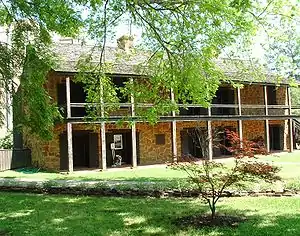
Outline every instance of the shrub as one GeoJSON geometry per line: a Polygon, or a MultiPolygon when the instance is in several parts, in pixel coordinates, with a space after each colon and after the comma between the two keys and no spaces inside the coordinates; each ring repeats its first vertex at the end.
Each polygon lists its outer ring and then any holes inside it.
{"type": "Polygon", "coordinates": [[[0,148],[3,149],[12,149],[13,147],[13,145],[12,132],[8,132],[4,137],[0,139],[0,148]]]}
{"type": "Polygon", "coordinates": [[[226,130],[228,141],[229,139],[230,147],[224,147],[234,155],[234,165],[231,167],[222,163],[219,163],[214,161],[204,160],[200,163],[195,162],[193,158],[183,162],[172,163],[171,167],[176,170],[185,171],[188,175],[189,181],[197,186],[201,197],[202,197],[209,206],[211,213],[211,219],[214,220],[216,215],[216,205],[219,199],[223,196],[224,190],[233,185],[239,185],[249,181],[262,180],[269,182],[280,180],[280,178],[277,174],[280,169],[267,163],[259,162],[254,158],[256,154],[267,154],[266,150],[262,147],[251,141],[245,140],[245,139],[241,142],[237,134],[234,132],[226,130]]]}

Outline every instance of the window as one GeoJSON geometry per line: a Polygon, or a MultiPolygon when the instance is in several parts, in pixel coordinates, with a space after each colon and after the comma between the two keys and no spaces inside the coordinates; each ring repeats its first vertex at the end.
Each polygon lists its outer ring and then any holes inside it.
{"type": "Polygon", "coordinates": [[[277,105],[276,92],[276,87],[274,86],[267,86],[267,95],[268,105],[277,105]]]}
{"type": "Polygon", "coordinates": [[[155,137],[156,141],[156,145],[164,145],[165,143],[165,134],[156,134],[155,137]]]}
{"type": "Polygon", "coordinates": [[[130,102],[129,98],[125,96],[123,96],[123,93],[119,90],[125,87],[125,83],[129,81],[129,79],[128,78],[118,77],[113,77],[112,79],[112,83],[113,82],[115,87],[117,88],[116,90],[117,96],[119,100],[120,103],[126,103],[130,102]]]}

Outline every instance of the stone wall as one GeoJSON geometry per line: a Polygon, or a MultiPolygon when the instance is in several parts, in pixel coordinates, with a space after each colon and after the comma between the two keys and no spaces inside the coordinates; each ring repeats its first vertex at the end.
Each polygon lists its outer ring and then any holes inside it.
{"type": "Polygon", "coordinates": [[[253,85],[244,85],[242,89],[241,90],[241,103],[244,104],[263,105],[264,105],[264,101],[263,86],[261,85],[251,84],[253,85]]]}
{"type": "MultiPolygon", "coordinates": [[[[256,85],[252,84],[254,85],[244,85],[244,86],[241,90],[241,104],[253,105],[264,105],[264,99],[263,86],[261,85],[256,85]]],[[[265,113],[265,109],[263,108],[242,108],[242,115],[264,115],[265,113]]]]}
{"type": "Polygon", "coordinates": [[[54,72],[50,72],[47,77],[47,83],[46,81],[45,87],[47,90],[49,94],[52,98],[55,103],[57,100],[57,84],[65,83],[65,79],[69,76],[63,74],[59,74],[54,72]]]}
{"type": "Polygon", "coordinates": [[[163,163],[167,161],[172,161],[172,151],[171,122],[166,122],[162,123],[159,123],[153,126],[145,123],[139,123],[136,125],[137,131],[139,134],[139,140],[140,164],[148,164],[163,163]],[[165,134],[165,144],[156,144],[156,136],[156,135],[165,134]]]}
{"type": "MultiPolygon", "coordinates": [[[[241,101],[242,105],[264,105],[264,92],[263,85],[257,85],[251,84],[253,85],[244,85],[244,86],[241,90],[241,101]]],[[[287,99],[286,86],[276,87],[276,101],[277,105],[286,105],[288,104],[287,99]]],[[[265,109],[263,108],[242,108],[242,115],[264,115],[265,113],[265,109]]],[[[282,115],[287,114],[287,108],[286,110],[282,109],[275,109],[269,108],[269,115],[282,115]]]]}
{"type": "Polygon", "coordinates": [[[259,138],[257,137],[262,137],[265,141],[265,122],[262,120],[253,120],[255,121],[248,120],[244,120],[243,122],[242,120],[243,132],[243,137],[246,139],[251,140],[259,138]]]}

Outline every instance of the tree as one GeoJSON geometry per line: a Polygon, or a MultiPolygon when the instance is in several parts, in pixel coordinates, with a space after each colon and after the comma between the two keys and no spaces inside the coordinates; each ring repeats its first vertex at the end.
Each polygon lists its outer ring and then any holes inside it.
{"type": "Polygon", "coordinates": [[[264,44],[264,47],[266,51],[266,59],[271,70],[283,78],[290,80],[290,85],[292,85],[291,91],[292,105],[300,105],[300,93],[297,84],[294,83],[295,81],[300,79],[300,32],[299,28],[300,20],[300,14],[299,9],[300,5],[299,2],[295,4],[287,4],[284,15],[276,15],[272,20],[278,23],[275,24],[270,22],[265,26],[272,29],[268,29],[267,39],[264,44]]]}
{"type": "MultiPolygon", "coordinates": [[[[225,1],[159,1],[147,0],[134,2],[130,1],[115,1],[111,0],[94,3],[90,5],[91,9],[87,24],[89,34],[101,44],[102,52],[98,63],[91,66],[92,56],[78,65],[81,72],[77,80],[86,84],[87,98],[88,102],[101,102],[102,93],[92,93],[92,88],[99,87],[102,80],[104,86],[102,91],[112,90],[113,85],[106,82],[106,75],[112,67],[107,66],[104,55],[104,49],[107,40],[114,35],[114,27],[121,21],[129,19],[131,24],[143,29],[143,41],[139,49],[143,50],[149,56],[140,64],[139,73],[147,77],[147,82],[134,81],[126,84],[126,88],[122,89],[123,97],[135,96],[136,113],[145,120],[155,123],[160,115],[168,114],[173,110],[178,111],[177,103],[191,103],[200,104],[207,108],[214,96],[219,84],[223,81],[230,81],[230,78],[226,77],[223,70],[218,67],[215,60],[227,47],[238,44],[242,47],[250,41],[257,31],[266,25],[270,16],[283,15],[280,7],[289,2],[284,0],[268,1],[237,1],[233,0],[225,1]],[[146,108],[137,105],[145,102],[153,105],[146,108]],[[174,100],[167,95],[171,90],[176,95],[174,100]],[[94,75],[86,75],[92,70],[94,75]],[[88,60],[89,66],[85,64],[88,60]]],[[[119,100],[114,92],[114,96],[104,97],[104,101],[112,104],[119,100]]],[[[92,109],[90,116],[98,120],[101,108],[99,105],[99,111],[92,109]]],[[[249,67],[246,73],[250,73],[249,67]]],[[[114,91],[118,90],[115,86],[114,91]]]]}
{"type": "MultiPolygon", "coordinates": [[[[27,109],[27,113],[21,112],[20,127],[27,127],[29,131],[45,139],[51,137],[50,127],[53,125],[58,113],[55,105],[51,101],[45,89],[35,94],[36,87],[30,84],[32,78],[39,78],[39,82],[45,81],[45,73],[36,73],[35,69],[29,70],[25,63],[29,63],[27,52],[34,53],[44,66],[43,72],[51,68],[53,61],[48,57],[49,45],[51,41],[51,32],[66,36],[76,36],[81,30],[88,34],[101,48],[100,58],[96,65],[90,63],[92,56],[80,62],[80,74],[90,78],[85,88],[88,93],[88,102],[100,102],[101,98],[99,89],[102,85],[102,91],[111,91],[110,95],[105,98],[108,103],[117,101],[116,92],[117,88],[108,82],[107,74],[111,68],[105,60],[104,51],[107,41],[114,37],[116,28],[122,22],[130,20],[131,24],[142,29],[143,33],[143,41],[139,49],[144,51],[148,56],[139,70],[149,79],[142,85],[135,81],[128,83],[122,92],[124,96],[134,95],[137,103],[148,101],[154,106],[146,108],[136,107],[138,113],[147,121],[156,122],[159,115],[168,113],[172,110],[177,109],[176,102],[200,104],[207,108],[221,81],[230,80],[218,66],[215,60],[226,47],[246,41],[255,34],[259,24],[271,14],[280,15],[283,11],[279,6],[288,2],[287,0],[276,0],[268,1],[210,0],[200,1],[178,0],[172,1],[150,0],[135,1],[127,0],[105,0],[101,1],[91,0],[45,0],[14,0],[10,1],[0,1],[0,25],[10,26],[13,32],[11,44],[1,43],[0,59],[1,77],[3,89],[14,91],[16,86],[11,78],[19,78],[22,73],[21,94],[25,96],[19,99],[22,103],[22,107],[27,109]],[[175,95],[175,101],[166,96],[162,96],[161,91],[168,93],[171,89],[175,95]],[[43,110],[37,109],[37,102],[32,102],[33,99],[43,103],[43,110]],[[39,127],[47,127],[40,132],[36,126],[39,122],[39,127]],[[47,120],[41,113],[47,110],[47,120]],[[81,14],[85,9],[84,20],[81,14]],[[28,82],[30,86],[22,85],[28,82]],[[31,79],[26,79],[29,74],[31,79]]],[[[100,106],[90,110],[93,116],[99,114],[100,106]]],[[[84,76],[78,76],[79,80],[87,82],[84,76]]]]}
{"type": "Polygon", "coordinates": [[[45,83],[47,74],[53,65],[52,55],[50,49],[52,33],[56,33],[65,36],[76,36],[83,24],[80,13],[74,10],[74,2],[62,0],[49,0],[45,1],[41,0],[28,1],[20,0],[13,0],[11,1],[0,1],[0,26],[7,29],[7,36],[10,40],[0,42],[0,84],[3,89],[14,98],[14,102],[20,105],[19,109],[15,109],[14,114],[17,119],[17,123],[20,128],[26,128],[31,135],[36,135],[43,139],[49,139],[52,135],[52,128],[55,120],[58,116],[57,108],[52,102],[43,85],[45,83]],[[16,93],[17,88],[19,92],[16,93]]]}
{"type": "MultiPolygon", "coordinates": [[[[176,170],[183,171],[188,174],[188,178],[191,183],[196,185],[201,197],[205,200],[208,205],[211,212],[211,221],[216,220],[216,206],[218,202],[223,196],[225,190],[232,186],[242,184],[248,181],[254,181],[258,179],[270,182],[280,180],[280,178],[277,174],[280,169],[267,163],[257,161],[254,157],[259,154],[267,154],[266,150],[262,147],[253,142],[249,141],[245,139],[241,142],[238,136],[235,132],[227,130],[227,138],[231,144],[230,147],[224,147],[234,155],[234,165],[230,166],[223,163],[213,161],[209,161],[207,157],[200,164],[195,162],[192,157],[184,162],[173,163],[171,167],[176,170]]],[[[207,142],[204,139],[203,142],[207,142]]]]}

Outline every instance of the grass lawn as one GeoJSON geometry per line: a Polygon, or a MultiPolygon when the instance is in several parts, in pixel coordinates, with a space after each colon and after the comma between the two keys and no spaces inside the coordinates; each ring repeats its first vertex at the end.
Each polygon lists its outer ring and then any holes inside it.
{"type": "Polygon", "coordinates": [[[207,207],[198,200],[135,198],[114,198],[78,197],[55,195],[42,195],[15,193],[6,193],[0,193],[1,210],[0,215],[0,235],[6,232],[10,235],[99,235],[107,236],[121,235],[168,235],[189,236],[196,235],[219,236],[235,236],[244,235],[259,236],[263,235],[268,236],[294,236],[300,234],[300,198],[273,198],[269,197],[247,198],[233,198],[225,199],[219,204],[219,208],[222,213],[233,214],[245,214],[249,220],[241,224],[236,228],[188,228],[182,229],[172,223],[176,218],[196,213],[203,213],[207,212],[207,207]]]}
{"type": "MultiPolygon", "coordinates": [[[[133,169],[113,169],[106,171],[102,172],[94,171],[76,171],[72,174],[64,174],[47,172],[29,173],[25,171],[19,170],[13,171],[15,170],[0,172],[0,178],[22,178],[43,179],[47,180],[60,179],[68,179],[91,180],[122,180],[143,182],[144,181],[157,181],[161,182],[166,181],[173,181],[187,177],[186,174],[181,172],[172,170],[164,167],[163,165],[158,167],[148,167],[133,169]]],[[[260,158],[260,160],[269,162],[271,161],[282,168],[280,175],[285,179],[296,179],[300,178],[300,151],[296,151],[293,153],[285,153],[277,154],[260,158]]],[[[233,159],[226,161],[230,166],[230,162],[231,164],[233,159]]]]}
{"type": "Polygon", "coordinates": [[[186,175],[177,171],[169,169],[164,166],[158,167],[141,168],[133,169],[112,169],[103,172],[99,171],[76,171],[71,174],[64,174],[47,172],[41,171],[37,173],[27,173],[20,170],[12,170],[0,172],[0,178],[22,178],[45,179],[49,180],[58,179],[69,179],[92,180],[117,180],[140,181],[163,181],[178,178],[182,178],[186,177],[186,175]]]}

